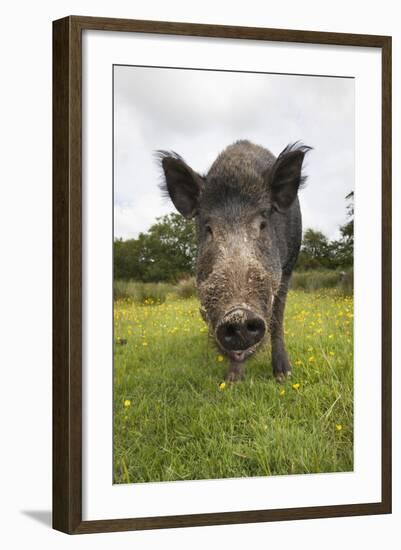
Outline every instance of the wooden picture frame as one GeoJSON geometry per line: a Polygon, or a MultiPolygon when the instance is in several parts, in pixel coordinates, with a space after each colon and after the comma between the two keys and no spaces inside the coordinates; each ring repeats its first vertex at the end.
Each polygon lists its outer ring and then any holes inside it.
{"type": "Polygon", "coordinates": [[[53,22],[53,528],[71,534],[260,522],[391,513],[391,37],[383,36],[228,26],[71,16],[53,22]],[[82,222],[82,159],[81,155],[82,99],[81,75],[82,67],[82,46],[81,37],[84,30],[117,31],[203,37],[212,37],[314,44],[355,46],[381,49],[382,69],[382,339],[382,496],[379,502],[265,510],[242,511],[139,518],[82,521],[82,222]]]}

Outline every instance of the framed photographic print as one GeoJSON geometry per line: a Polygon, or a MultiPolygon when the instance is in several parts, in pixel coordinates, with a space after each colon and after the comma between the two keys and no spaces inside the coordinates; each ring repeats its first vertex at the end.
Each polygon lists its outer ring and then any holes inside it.
{"type": "Polygon", "coordinates": [[[391,513],[391,37],[381,36],[98,18],[72,16],[53,22],[53,350],[53,527],[69,534],[391,513]]]}

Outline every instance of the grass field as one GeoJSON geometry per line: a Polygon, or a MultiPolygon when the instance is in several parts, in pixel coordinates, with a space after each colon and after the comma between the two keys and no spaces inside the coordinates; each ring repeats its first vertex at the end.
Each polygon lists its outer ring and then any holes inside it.
{"type": "Polygon", "coordinates": [[[353,302],[351,297],[344,297],[334,289],[310,293],[291,291],[287,302],[286,323],[287,346],[293,366],[293,379],[280,386],[272,377],[270,350],[268,344],[246,363],[247,380],[230,386],[222,384],[227,362],[218,352],[198,312],[198,303],[195,298],[178,299],[171,293],[162,304],[147,298],[143,304],[117,299],[114,310],[115,337],[114,360],[114,483],[237,477],[347,471],[353,470],[353,302]]]}

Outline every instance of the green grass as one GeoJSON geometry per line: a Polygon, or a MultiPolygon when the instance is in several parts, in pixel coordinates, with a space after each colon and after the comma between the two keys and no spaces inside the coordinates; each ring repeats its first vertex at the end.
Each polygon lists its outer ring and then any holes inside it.
{"type": "Polygon", "coordinates": [[[353,393],[352,298],[342,296],[335,289],[318,292],[291,291],[287,302],[286,329],[287,346],[293,365],[293,378],[280,387],[272,376],[270,350],[268,344],[246,363],[247,376],[245,381],[220,389],[227,365],[218,352],[198,312],[198,301],[194,298],[179,300],[171,293],[163,304],[156,305],[140,305],[131,301],[116,301],[115,306],[115,339],[127,344],[115,344],[114,384],[114,483],[123,483],[171,480],[182,480],[347,471],[353,470],[353,393]]]}
{"type": "Polygon", "coordinates": [[[195,277],[190,277],[182,280],[178,282],[174,289],[174,292],[178,298],[191,298],[197,296],[197,291],[195,277]]]}
{"type": "Polygon", "coordinates": [[[174,289],[173,285],[166,283],[146,283],[133,281],[115,280],[113,286],[113,290],[114,300],[124,300],[147,304],[162,303],[166,300],[168,293],[174,289]]]}
{"type": "Polygon", "coordinates": [[[294,271],[291,278],[291,288],[294,290],[303,290],[307,292],[313,292],[319,290],[331,288],[336,288],[341,293],[345,295],[352,295],[353,291],[353,271],[351,270],[346,271],[330,270],[311,270],[307,271],[294,271]]]}

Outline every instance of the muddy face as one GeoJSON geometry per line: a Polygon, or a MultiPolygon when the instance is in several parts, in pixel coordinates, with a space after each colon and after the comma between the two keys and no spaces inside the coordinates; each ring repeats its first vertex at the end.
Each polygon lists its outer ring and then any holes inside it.
{"type": "Polygon", "coordinates": [[[202,308],[202,313],[212,332],[221,351],[235,361],[240,362],[254,352],[267,334],[272,312],[272,304],[280,283],[281,270],[278,255],[275,250],[269,229],[269,214],[265,210],[253,212],[253,207],[243,203],[235,208],[217,208],[208,213],[206,207],[198,221],[199,249],[197,264],[197,285],[202,308]]]}
{"type": "Polygon", "coordinates": [[[298,254],[301,236],[301,221],[297,193],[302,182],[301,169],[304,155],[311,148],[296,144],[286,147],[277,158],[267,149],[246,141],[238,141],[225,149],[217,158],[206,175],[202,176],[195,172],[175,153],[159,152],[165,178],[162,188],[183,216],[196,220],[198,238],[197,279],[202,315],[209,326],[220,349],[236,363],[240,363],[257,349],[271,327],[275,325],[274,369],[278,372],[289,369],[281,338],[283,307],[275,308],[280,318],[272,318],[273,304],[284,273],[288,279],[298,254]]]}

